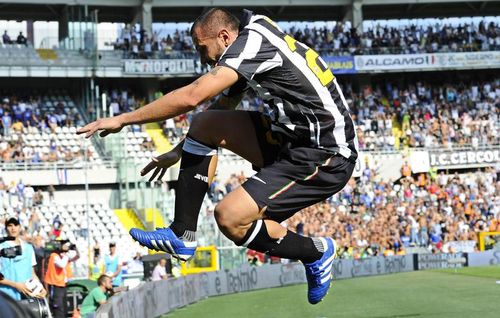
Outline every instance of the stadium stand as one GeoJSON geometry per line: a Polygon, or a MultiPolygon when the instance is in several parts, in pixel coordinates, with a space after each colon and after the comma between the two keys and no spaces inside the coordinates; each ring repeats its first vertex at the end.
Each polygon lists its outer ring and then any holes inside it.
{"type": "Polygon", "coordinates": [[[88,272],[88,261],[89,257],[88,240],[89,234],[93,241],[92,248],[98,248],[102,251],[107,251],[109,242],[115,242],[124,262],[133,258],[138,252],[144,254],[145,250],[132,240],[128,234],[127,224],[123,224],[118,212],[113,211],[108,203],[92,201],[87,209],[86,201],[68,203],[63,200],[50,199],[47,192],[41,190],[37,191],[34,199],[26,200],[30,189],[34,189],[29,185],[23,185],[22,180],[5,185],[0,177],[0,237],[6,236],[4,223],[10,217],[18,218],[25,232],[24,237],[28,242],[36,242],[38,247],[43,248],[52,241],[68,239],[76,245],[81,256],[75,265],[75,276],[86,277],[88,272]],[[87,210],[89,214],[87,220],[87,210]]]}
{"type": "MultiPolygon", "coordinates": [[[[424,82],[418,82],[402,87],[390,82],[385,85],[365,86],[359,91],[354,91],[350,85],[343,85],[344,93],[356,124],[360,149],[368,151],[379,150],[390,150],[408,148],[435,148],[443,146],[447,148],[470,146],[475,147],[500,144],[499,123],[500,79],[478,83],[459,83],[435,85],[424,82]]],[[[164,126],[164,132],[175,145],[187,131],[192,116],[183,115],[166,122],[164,126]]],[[[238,108],[244,110],[258,110],[264,108],[263,102],[257,97],[253,97],[247,95],[238,108]]]]}
{"type": "Polygon", "coordinates": [[[455,26],[445,24],[425,25],[401,25],[397,27],[391,27],[375,21],[375,27],[370,28],[362,33],[341,23],[330,29],[326,27],[322,28],[306,28],[302,29],[292,28],[288,31],[295,38],[325,54],[341,55],[346,54],[356,55],[369,54],[404,54],[450,52],[485,51],[496,50],[500,47],[499,24],[493,22],[489,23],[482,21],[478,24],[473,23],[466,23],[455,26]]]}
{"type": "Polygon", "coordinates": [[[355,93],[350,89],[346,90],[352,105],[351,109],[358,127],[358,137],[361,150],[412,148],[452,147],[496,145],[500,143],[498,132],[500,123],[499,118],[500,83],[498,79],[490,82],[472,83],[451,83],[438,86],[423,82],[417,82],[405,87],[399,87],[389,82],[385,85],[365,86],[361,92],[355,93]]]}
{"type": "Polygon", "coordinates": [[[44,162],[72,162],[86,156],[92,161],[99,160],[99,155],[94,146],[88,141],[84,141],[75,134],[78,127],[83,125],[83,119],[75,103],[67,93],[62,91],[53,91],[46,94],[29,96],[4,93],[1,94],[0,116],[2,120],[2,136],[0,140],[0,148],[1,162],[6,163],[10,162],[19,163],[26,162],[36,164],[44,162]],[[84,153],[87,148],[87,154],[84,153]]]}
{"type": "MultiPolygon", "coordinates": [[[[333,27],[323,27],[293,26],[284,30],[298,40],[326,55],[396,54],[434,53],[441,52],[468,52],[498,50],[500,46],[500,28],[499,23],[484,21],[478,23],[470,22],[461,22],[456,25],[441,23],[430,24],[424,19],[417,24],[394,26],[386,25],[384,21],[374,21],[373,26],[367,26],[362,32],[352,27],[350,23],[336,22],[333,27]]],[[[195,54],[189,30],[178,30],[160,39],[156,31],[151,38],[138,26],[139,33],[128,25],[123,28],[120,36],[113,45],[113,49],[123,51],[123,58],[135,59],[188,57],[195,54]]]]}
{"type": "MultiPolygon", "coordinates": [[[[315,237],[333,236],[341,247],[339,257],[357,259],[380,255],[388,256],[406,254],[406,250],[421,247],[425,251],[436,253],[454,253],[454,247],[450,242],[467,241],[477,248],[478,233],[486,231],[494,232],[500,230],[500,184],[496,170],[492,168],[480,173],[451,174],[439,173],[424,173],[405,176],[396,183],[375,182],[376,169],[367,167],[363,172],[363,176],[357,180],[352,179],[340,193],[321,203],[304,209],[285,222],[287,227],[303,235],[315,237]]],[[[223,183],[216,180],[211,186],[209,197],[215,203],[247,179],[242,175],[233,175],[223,183]]]]}

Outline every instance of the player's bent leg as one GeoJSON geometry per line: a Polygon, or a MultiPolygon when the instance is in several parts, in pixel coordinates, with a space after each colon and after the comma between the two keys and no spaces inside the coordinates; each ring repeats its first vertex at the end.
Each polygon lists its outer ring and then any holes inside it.
{"type": "Polygon", "coordinates": [[[216,147],[221,147],[232,151],[250,162],[255,166],[262,167],[263,163],[263,157],[256,135],[254,124],[248,112],[244,111],[226,111],[212,110],[214,111],[203,112],[196,115],[193,119],[188,134],[202,143],[216,147]]]}
{"type": "Polygon", "coordinates": [[[238,245],[245,246],[258,251],[267,253],[270,255],[290,259],[298,259],[305,263],[310,263],[320,259],[323,254],[324,248],[324,244],[319,239],[315,239],[302,236],[288,230],[275,221],[269,219],[265,219],[265,209],[259,210],[258,206],[252,198],[243,187],[239,187],[225,197],[215,208],[215,217],[218,225],[222,232],[230,239],[238,245]]]}
{"type": "Polygon", "coordinates": [[[330,238],[308,238],[289,231],[273,220],[265,219],[265,212],[260,209],[243,187],[239,187],[218,204],[215,209],[215,217],[219,227],[223,233],[237,245],[245,247],[274,256],[290,259],[298,259],[304,263],[308,285],[308,299],[311,304],[319,303],[327,293],[331,282],[331,273],[336,252],[336,248],[334,240],[330,238]]]}
{"type": "Polygon", "coordinates": [[[194,254],[197,245],[195,234],[197,226],[197,221],[203,198],[208,188],[216,163],[216,149],[220,146],[225,147],[242,156],[256,165],[262,165],[263,159],[256,137],[256,133],[251,119],[247,112],[237,111],[211,111],[198,114],[194,118],[184,144],[183,149],[181,165],[176,193],[175,212],[174,222],[168,228],[158,229],[154,231],[144,231],[140,229],[132,229],[129,234],[142,245],[154,250],[167,252],[182,260],[186,260],[194,254]]]}

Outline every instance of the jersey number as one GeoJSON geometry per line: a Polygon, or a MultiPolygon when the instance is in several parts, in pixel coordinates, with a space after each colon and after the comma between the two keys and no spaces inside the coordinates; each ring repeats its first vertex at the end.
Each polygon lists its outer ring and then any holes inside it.
{"type": "MultiPolygon", "coordinates": [[[[305,53],[305,57],[307,65],[320,81],[324,87],[331,82],[335,78],[333,74],[329,68],[323,71],[317,63],[317,58],[320,56],[313,49],[309,48],[305,53]]],[[[284,41],[285,40],[289,48],[293,52],[295,52],[297,48],[296,45],[296,40],[289,35],[285,35],[284,41]]]]}

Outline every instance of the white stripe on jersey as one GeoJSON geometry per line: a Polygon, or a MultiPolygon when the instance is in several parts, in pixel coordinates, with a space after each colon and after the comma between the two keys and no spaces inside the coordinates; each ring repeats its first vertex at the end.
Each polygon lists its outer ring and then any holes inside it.
{"type": "MultiPolygon", "coordinates": [[[[343,104],[347,110],[349,110],[349,106],[338,83],[336,78],[335,77],[333,81],[335,85],[340,97],[343,104]]],[[[354,126],[354,140],[353,142],[357,153],[358,151],[358,142],[356,129],[354,126]]]]}
{"type": "MultiPolygon", "coordinates": [[[[280,54],[277,52],[275,56],[271,59],[269,59],[260,64],[254,74],[259,74],[272,69],[276,67],[281,67],[283,64],[283,60],[280,54]]],[[[250,32],[253,33],[255,32],[250,32]]]]}
{"type": "Polygon", "coordinates": [[[291,121],[289,117],[287,116],[286,115],[284,111],[283,102],[281,101],[282,102],[277,102],[276,105],[278,109],[279,114],[278,115],[278,122],[285,125],[286,127],[292,131],[294,131],[296,126],[295,124],[291,123],[291,121]]]}
{"type": "Polygon", "coordinates": [[[225,63],[236,69],[238,69],[243,60],[248,59],[253,59],[257,55],[260,50],[262,42],[262,35],[256,32],[249,32],[244,48],[238,57],[239,58],[228,58],[225,63]]]}
{"type": "Polygon", "coordinates": [[[335,122],[335,127],[333,133],[336,143],[339,147],[339,152],[343,157],[350,158],[351,152],[346,141],[345,128],[345,123],[344,118],[338,109],[328,89],[322,85],[317,77],[307,65],[306,61],[299,53],[291,51],[285,41],[260,24],[255,23],[251,23],[244,28],[256,31],[267,38],[269,42],[278,48],[303,74],[306,78],[315,80],[310,80],[311,85],[313,86],[321,100],[326,110],[330,111],[334,118],[335,122]]]}

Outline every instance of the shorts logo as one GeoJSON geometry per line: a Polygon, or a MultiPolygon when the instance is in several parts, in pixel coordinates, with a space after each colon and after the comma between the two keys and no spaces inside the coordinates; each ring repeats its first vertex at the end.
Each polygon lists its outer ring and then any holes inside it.
{"type": "Polygon", "coordinates": [[[267,183],[258,177],[254,175],[249,178],[251,178],[256,180],[264,184],[268,184],[267,183]]]}
{"type": "Polygon", "coordinates": [[[204,176],[200,174],[196,174],[194,177],[194,178],[202,181],[208,183],[208,177],[206,176],[204,176]]]}

